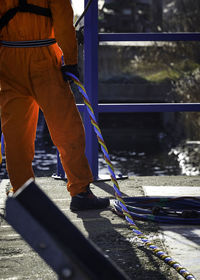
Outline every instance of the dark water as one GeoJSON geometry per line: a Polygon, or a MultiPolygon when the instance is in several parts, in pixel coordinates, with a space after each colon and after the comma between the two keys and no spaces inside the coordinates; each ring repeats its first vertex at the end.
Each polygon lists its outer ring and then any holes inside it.
{"type": "MultiPolygon", "coordinates": [[[[150,176],[179,175],[181,175],[181,168],[179,167],[179,163],[176,156],[172,152],[170,155],[166,152],[160,152],[156,154],[149,154],[144,152],[126,151],[114,151],[110,154],[110,158],[114,168],[116,175],[121,174],[121,175],[150,176]]],[[[38,177],[51,176],[57,172],[57,160],[56,147],[52,145],[50,139],[46,138],[37,138],[36,143],[36,148],[35,155],[33,163],[33,168],[36,176],[38,177]]],[[[99,156],[99,174],[109,174],[106,163],[103,158],[103,155],[100,151],[99,156]]],[[[0,178],[3,179],[7,178],[7,175],[5,163],[5,157],[4,157],[2,166],[0,172],[0,178]]]]}
{"type": "MultiPolygon", "coordinates": [[[[136,176],[152,176],[181,175],[181,170],[178,163],[176,158],[173,154],[169,155],[165,152],[161,152],[157,154],[150,154],[143,152],[138,152],[140,153],[135,152],[121,151],[117,151],[110,154],[110,158],[115,170],[116,174],[119,174],[131,176],[135,175],[136,176]]],[[[102,173],[108,174],[107,167],[103,159],[103,155],[101,153],[99,156],[99,172],[102,173]]]]}
{"type": "MultiPolygon", "coordinates": [[[[114,168],[116,175],[120,174],[126,176],[134,175],[137,176],[156,176],[179,175],[198,175],[197,173],[193,174],[185,173],[185,165],[183,164],[183,160],[188,158],[188,154],[182,152],[183,148],[179,147],[176,149],[170,149],[167,151],[160,150],[151,152],[153,151],[138,152],[133,150],[129,151],[113,151],[110,154],[110,158],[114,168]]],[[[57,153],[56,148],[53,144],[50,138],[48,130],[44,121],[40,114],[39,122],[35,144],[35,155],[33,163],[33,168],[36,176],[38,177],[51,176],[57,172],[57,153]]],[[[99,173],[104,175],[109,174],[106,163],[103,158],[103,155],[100,151],[99,156],[99,173]]],[[[3,157],[3,162],[0,171],[0,178],[2,179],[7,178],[6,166],[5,161],[5,157],[3,157]]],[[[192,166],[190,169],[191,170],[195,169],[192,166]]],[[[186,161],[187,166],[189,161],[186,161]]],[[[191,148],[191,142],[190,144],[190,150],[191,148]]],[[[200,153],[200,147],[199,149],[199,155],[200,153]]]]}

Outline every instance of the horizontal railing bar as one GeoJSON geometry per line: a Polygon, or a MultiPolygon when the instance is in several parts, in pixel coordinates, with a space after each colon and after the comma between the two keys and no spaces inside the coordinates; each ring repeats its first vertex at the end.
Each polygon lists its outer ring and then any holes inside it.
{"type": "Polygon", "coordinates": [[[99,33],[98,37],[100,42],[105,41],[153,41],[200,41],[200,33],[195,32],[191,33],[187,33],[183,32],[184,33],[99,33]]]}
{"type": "MultiPolygon", "coordinates": [[[[116,103],[118,104],[112,103],[107,103],[103,104],[98,104],[98,112],[101,113],[122,112],[120,113],[133,112],[200,112],[200,103],[116,103]]],[[[77,104],[77,106],[80,112],[83,112],[85,108],[85,104],[77,104]]]]}

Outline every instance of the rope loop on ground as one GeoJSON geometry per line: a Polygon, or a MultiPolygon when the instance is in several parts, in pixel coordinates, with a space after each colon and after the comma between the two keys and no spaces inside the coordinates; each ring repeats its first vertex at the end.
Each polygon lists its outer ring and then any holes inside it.
{"type": "MultiPolygon", "coordinates": [[[[165,198],[161,197],[127,197],[123,199],[127,207],[132,218],[136,220],[151,221],[172,224],[185,224],[189,225],[195,224],[200,225],[200,198],[196,197],[173,197],[169,198],[169,197],[165,198]]],[[[120,203],[117,199],[114,203],[115,212],[122,217],[123,214],[123,210],[120,203]]]]}

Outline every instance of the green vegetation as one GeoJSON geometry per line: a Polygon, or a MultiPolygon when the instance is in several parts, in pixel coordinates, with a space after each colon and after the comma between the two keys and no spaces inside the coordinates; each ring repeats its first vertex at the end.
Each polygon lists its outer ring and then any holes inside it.
{"type": "Polygon", "coordinates": [[[170,63],[169,65],[162,63],[140,63],[140,64],[137,69],[137,74],[148,81],[158,83],[165,82],[163,81],[169,80],[176,81],[182,77],[187,74],[191,74],[194,70],[200,67],[200,65],[191,60],[186,60],[185,58],[185,60],[173,63],[170,63]]]}
{"type": "Polygon", "coordinates": [[[151,71],[149,72],[141,72],[140,75],[148,81],[158,83],[164,82],[166,80],[176,80],[180,77],[180,73],[177,71],[168,67],[169,66],[163,65],[163,67],[158,69],[157,65],[151,65],[151,71]]]}

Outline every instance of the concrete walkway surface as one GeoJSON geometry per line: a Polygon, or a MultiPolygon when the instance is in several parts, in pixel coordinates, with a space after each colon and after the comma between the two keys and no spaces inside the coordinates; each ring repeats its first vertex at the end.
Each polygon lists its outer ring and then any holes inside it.
{"type": "MultiPolygon", "coordinates": [[[[182,266],[185,267],[199,279],[200,279],[200,225],[160,225],[161,233],[165,244],[170,255],[175,257],[177,261],[179,261],[182,266]]],[[[185,196],[200,197],[200,187],[182,186],[183,187],[173,186],[160,186],[159,188],[154,186],[144,186],[143,188],[146,196],[185,196]]]]}
{"type": "MultiPolygon", "coordinates": [[[[106,255],[114,261],[127,275],[130,279],[145,280],[154,280],[184,279],[175,270],[171,268],[156,257],[139,242],[127,225],[126,221],[111,211],[111,207],[102,211],[98,210],[88,211],[73,213],[69,210],[70,197],[66,189],[66,182],[50,178],[42,177],[35,180],[43,190],[85,236],[92,240],[102,251],[106,255]]],[[[2,218],[0,221],[0,280],[40,279],[48,280],[57,279],[56,275],[8,224],[2,218]]],[[[198,279],[200,279],[200,225],[189,226],[187,225],[174,225],[149,223],[138,221],[135,223],[145,235],[158,246],[191,272],[198,279]]],[[[200,196],[200,177],[172,176],[157,176],[153,177],[131,177],[125,180],[119,180],[120,189],[124,196],[180,196],[185,195],[200,196]]],[[[104,196],[114,199],[114,190],[110,181],[100,181],[92,183],[91,187],[94,193],[99,196],[104,196]]],[[[5,203],[6,198],[5,189],[9,182],[8,180],[2,180],[0,184],[0,213],[4,213],[5,203]]]]}

